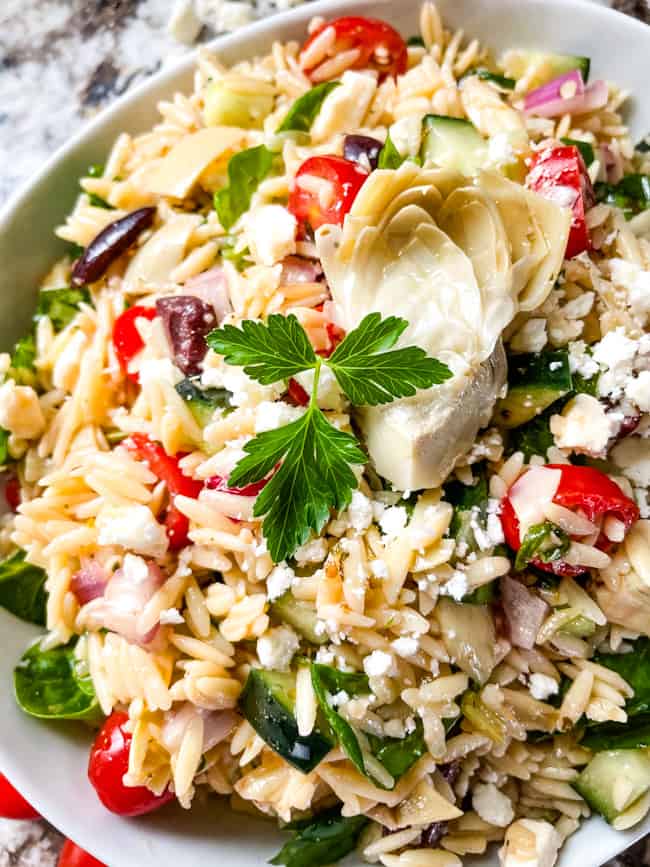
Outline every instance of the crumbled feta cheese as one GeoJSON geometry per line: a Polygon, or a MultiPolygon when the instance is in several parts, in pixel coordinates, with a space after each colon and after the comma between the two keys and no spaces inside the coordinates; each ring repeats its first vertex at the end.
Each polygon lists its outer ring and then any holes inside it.
{"type": "Polygon", "coordinates": [[[543,350],[547,342],[546,320],[541,318],[531,318],[524,324],[512,338],[510,342],[510,348],[516,352],[530,352],[537,353],[543,350]]]}
{"type": "Polygon", "coordinates": [[[183,374],[169,358],[159,358],[157,359],[146,359],[141,361],[138,365],[138,374],[140,385],[142,388],[152,385],[157,388],[159,383],[163,382],[173,387],[183,379],[183,374]]]}
{"type": "MultiPolygon", "coordinates": [[[[346,400],[334,375],[328,367],[322,367],[319,374],[318,393],[318,404],[320,408],[332,410],[339,412],[343,411],[346,405],[346,400]]],[[[294,378],[305,390],[310,397],[313,391],[314,374],[314,370],[309,370],[297,374],[294,378]]]]}
{"type": "Polygon", "coordinates": [[[396,536],[406,527],[408,519],[408,514],[405,507],[401,506],[392,506],[384,511],[379,522],[382,532],[387,536],[396,536]]]}
{"type": "Polygon", "coordinates": [[[625,389],[626,397],[636,405],[641,412],[650,412],[650,371],[644,370],[639,373],[637,377],[628,380],[625,389]]]}
{"type": "Polygon", "coordinates": [[[128,553],[123,558],[122,568],[126,578],[135,584],[143,583],[149,579],[149,568],[145,560],[141,557],[128,553]]]}
{"type": "Polygon", "coordinates": [[[255,414],[255,433],[258,434],[265,431],[273,430],[288,424],[300,417],[304,414],[304,408],[300,407],[295,407],[282,401],[263,401],[256,407],[255,414]]]}
{"type": "Polygon", "coordinates": [[[516,162],[518,158],[513,148],[511,136],[508,132],[499,132],[490,137],[488,143],[488,162],[494,167],[499,168],[510,165],[516,162]]]}
{"type": "Polygon", "coordinates": [[[394,661],[391,654],[380,650],[375,650],[364,659],[363,664],[365,673],[370,677],[378,677],[389,674],[393,668],[394,661]]]}
{"type": "Polygon", "coordinates": [[[179,625],[184,623],[185,621],[179,610],[175,608],[169,608],[161,612],[159,623],[162,625],[179,625]]]}
{"type": "Polygon", "coordinates": [[[650,271],[644,269],[637,263],[615,258],[609,261],[612,282],[626,289],[628,304],[633,313],[639,315],[643,318],[650,312],[650,271]]]}
{"type": "Polygon", "coordinates": [[[285,625],[270,629],[258,639],[256,647],[258,657],[263,668],[278,671],[287,671],[292,659],[299,647],[300,643],[296,633],[285,625]]]}
{"type": "Polygon", "coordinates": [[[349,524],[356,532],[360,534],[367,530],[371,524],[373,519],[373,513],[372,504],[369,498],[357,490],[353,492],[350,504],[347,511],[349,524]]]}
{"type": "Polygon", "coordinates": [[[283,383],[270,386],[263,386],[248,376],[241,367],[229,366],[224,368],[204,367],[201,381],[202,387],[223,387],[232,393],[231,402],[234,407],[249,406],[255,406],[264,401],[273,401],[281,395],[285,388],[283,383]]]}
{"type": "Polygon", "coordinates": [[[284,563],[275,566],[266,579],[267,585],[267,597],[269,601],[273,601],[283,595],[290,588],[295,577],[294,571],[284,563]]]}
{"type": "Polygon", "coordinates": [[[411,657],[418,652],[419,644],[417,637],[411,637],[403,636],[391,642],[391,646],[397,654],[399,656],[405,658],[411,657]]]}
{"type": "Polygon", "coordinates": [[[613,416],[608,414],[600,401],[591,395],[580,393],[567,404],[561,415],[553,415],[550,419],[550,429],[557,447],[600,458],[606,454],[609,440],[616,435],[620,425],[613,416]]]}
{"type": "Polygon", "coordinates": [[[492,825],[499,827],[505,827],[511,823],[514,817],[514,810],[511,800],[492,783],[476,783],[472,793],[472,805],[480,818],[492,825]]]}
{"type": "Polygon", "coordinates": [[[589,352],[585,340],[571,342],[568,347],[570,372],[578,374],[587,380],[591,379],[599,373],[600,369],[598,364],[589,352]]]}
{"type": "Polygon", "coordinates": [[[325,539],[321,538],[317,538],[309,541],[298,548],[294,553],[294,557],[298,565],[304,565],[312,563],[322,563],[328,555],[328,548],[325,539]]]}
{"type": "Polygon", "coordinates": [[[350,701],[350,696],[345,690],[341,690],[334,694],[328,694],[328,704],[332,707],[339,707],[346,704],[350,701]]]}
{"type": "Polygon", "coordinates": [[[617,444],[612,451],[611,456],[616,465],[622,470],[624,475],[636,486],[640,488],[650,488],[650,440],[637,437],[627,437],[617,444]]]}
{"type": "Polygon", "coordinates": [[[105,506],[97,517],[98,545],[115,545],[158,560],[166,553],[168,546],[168,538],[164,527],[156,521],[150,509],[144,505],[137,504],[128,506],[105,506]]]}
{"type": "Polygon", "coordinates": [[[503,846],[498,852],[501,867],[552,867],[556,863],[558,851],[561,844],[561,838],[551,823],[542,820],[520,819],[510,825],[506,833],[503,846]]]}
{"type": "Polygon", "coordinates": [[[168,31],[176,40],[185,44],[190,45],[196,40],[203,26],[201,21],[195,12],[193,0],[177,0],[170,19],[167,26],[168,31]]]}
{"type": "Polygon", "coordinates": [[[325,99],[316,118],[313,123],[310,132],[312,143],[319,143],[329,139],[338,132],[351,132],[361,127],[377,87],[377,82],[375,77],[366,73],[347,69],[339,79],[340,83],[325,99]]]}
{"type": "Polygon", "coordinates": [[[460,602],[468,592],[469,588],[467,577],[463,571],[455,570],[452,578],[445,583],[441,589],[442,593],[451,597],[456,601],[460,602]]]}
{"type": "Polygon", "coordinates": [[[316,653],[316,662],[322,664],[326,665],[330,665],[334,662],[335,658],[335,652],[328,647],[319,647],[316,653]]]}
{"type": "Polygon", "coordinates": [[[257,206],[244,217],[244,236],[253,258],[259,264],[270,266],[296,252],[296,240],[297,220],[284,206],[275,204],[257,206]]]}
{"type": "Polygon", "coordinates": [[[626,336],[624,329],[621,327],[607,333],[601,341],[594,346],[593,359],[606,370],[599,378],[599,394],[604,395],[618,394],[632,372],[634,359],[637,351],[637,342],[626,336]]]}
{"type": "Polygon", "coordinates": [[[529,687],[531,695],[537,700],[544,701],[551,696],[558,693],[558,684],[554,679],[541,673],[533,673],[529,679],[529,687]]]}

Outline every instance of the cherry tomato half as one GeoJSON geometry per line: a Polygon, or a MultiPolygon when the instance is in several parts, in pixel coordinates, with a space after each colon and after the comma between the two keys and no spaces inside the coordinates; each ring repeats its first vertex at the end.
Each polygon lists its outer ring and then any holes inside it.
{"type": "Polygon", "coordinates": [[[20,481],[17,476],[12,476],[5,482],[5,499],[12,512],[16,513],[22,501],[20,481]]]}
{"type": "Polygon", "coordinates": [[[341,225],[360,189],[369,174],[357,164],[336,155],[310,157],[302,164],[295,176],[293,188],[289,196],[288,209],[300,223],[309,225],[313,231],[325,224],[341,225]]]}
{"type": "Polygon", "coordinates": [[[11,784],[4,775],[0,774],[0,818],[21,820],[38,819],[40,815],[22,796],[11,784]]]}
{"type": "Polygon", "coordinates": [[[174,506],[173,497],[178,494],[192,498],[197,498],[203,486],[202,482],[193,479],[185,475],[179,467],[179,461],[184,455],[169,456],[162,446],[149,438],[146,434],[136,433],[126,439],[123,445],[141,461],[147,464],[154,475],[166,483],[172,502],[166,511],[165,522],[171,550],[178,550],[188,544],[189,519],[174,506]]]}
{"type": "Polygon", "coordinates": [[[107,867],[104,864],[82,849],[70,840],[66,839],[57,863],[57,867],[107,867]]]}
{"type": "Polygon", "coordinates": [[[220,476],[213,476],[206,481],[206,488],[225,492],[242,496],[249,496],[256,497],[266,485],[270,479],[265,478],[242,487],[229,487],[227,478],[220,476]]]}
{"type": "Polygon", "coordinates": [[[565,254],[565,258],[571,258],[592,247],[585,214],[596,202],[594,191],[583,158],[576,146],[545,146],[532,158],[530,170],[526,182],[528,188],[559,204],[572,209],[573,217],[565,254]]]}
{"type": "Polygon", "coordinates": [[[168,790],[157,796],[144,786],[129,787],[124,784],[123,779],[128,770],[129,754],[132,736],[124,727],[128,720],[128,714],[121,712],[114,712],[107,719],[97,736],[91,749],[88,768],[88,777],[105,807],[112,812],[124,816],[139,816],[153,811],[174,799],[174,794],[168,790]]]}
{"type": "MultiPolygon", "coordinates": [[[[598,470],[587,466],[559,465],[549,464],[546,468],[561,471],[561,479],[552,502],[574,511],[580,510],[594,524],[607,517],[612,517],[622,522],[626,533],[639,517],[639,510],[635,503],[623,493],[620,487],[607,476],[598,470]]],[[[512,550],[518,551],[521,545],[519,521],[509,496],[507,493],[502,502],[501,521],[506,541],[512,550]]],[[[534,560],[533,565],[540,569],[561,575],[574,576],[584,573],[586,569],[578,565],[569,564],[561,560],[550,563],[534,560]]],[[[602,531],[595,544],[601,551],[607,551],[613,544],[602,531]]]]}
{"type": "Polygon", "coordinates": [[[135,319],[142,318],[153,320],[158,315],[155,307],[146,307],[139,304],[129,308],[118,317],[114,324],[112,339],[116,354],[121,367],[127,377],[137,383],[139,379],[137,373],[128,371],[129,362],[144,348],[144,343],[135,325],[135,319]]]}
{"type": "Polygon", "coordinates": [[[301,51],[301,66],[313,81],[322,81],[340,75],[340,69],[334,70],[329,62],[332,58],[340,59],[343,53],[348,52],[349,62],[346,68],[357,69],[371,69],[378,72],[380,79],[390,75],[395,76],[406,72],[408,55],[406,43],[395,29],[384,21],[358,16],[344,16],[333,21],[326,22],[311,35],[305,43],[301,51]]]}

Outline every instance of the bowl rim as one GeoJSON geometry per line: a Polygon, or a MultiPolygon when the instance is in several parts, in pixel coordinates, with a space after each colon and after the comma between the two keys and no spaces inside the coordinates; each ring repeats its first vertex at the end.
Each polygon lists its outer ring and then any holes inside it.
{"type": "MultiPolygon", "coordinates": [[[[221,35],[193,49],[161,69],[107,105],[90,120],[81,124],[78,130],[46,160],[40,169],[21,183],[0,208],[0,234],[4,233],[19,216],[22,210],[38,192],[45,179],[56,173],[73,154],[91,140],[110,119],[123,113],[131,104],[142,100],[162,86],[170,86],[193,68],[200,52],[204,51],[219,54],[249,43],[255,39],[271,41],[274,33],[285,31],[293,25],[304,24],[314,16],[342,14],[351,9],[380,14],[397,0],[316,0],[295,8],[269,15],[228,34],[221,35]]],[[[635,19],[592,0],[516,0],[517,5],[547,10],[549,15],[585,14],[604,27],[615,19],[618,27],[628,28],[629,33],[645,33],[650,48],[650,27],[635,19]]],[[[5,776],[15,782],[27,796],[38,803],[38,795],[34,782],[14,765],[5,776]]],[[[641,824],[635,829],[620,834],[621,851],[646,833],[650,825],[641,824]]],[[[42,634],[42,630],[21,624],[16,628],[24,636],[42,634]]],[[[3,746],[3,737],[0,741],[0,762],[10,749],[10,745],[3,746]]],[[[506,4],[515,0],[494,0],[506,4]]],[[[589,826],[600,821],[592,818],[589,826]]],[[[47,819],[49,808],[42,811],[47,819]]]]}

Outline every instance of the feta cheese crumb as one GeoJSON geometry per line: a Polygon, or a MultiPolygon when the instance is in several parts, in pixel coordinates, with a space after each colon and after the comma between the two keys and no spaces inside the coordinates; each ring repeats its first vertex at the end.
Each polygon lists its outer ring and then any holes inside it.
{"type": "Polygon", "coordinates": [[[585,341],[579,340],[570,343],[568,349],[570,369],[572,373],[577,373],[585,379],[590,380],[599,373],[600,369],[598,364],[587,350],[587,345],[585,341]]]}
{"type": "Polygon", "coordinates": [[[604,395],[618,394],[631,374],[633,363],[637,350],[637,342],[627,337],[623,328],[621,327],[607,333],[599,343],[594,346],[593,359],[606,370],[599,378],[599,394],[604,395]]]}
{"type": "Polygon", "coordinates": [[[179,625],[184,623],[185,621],[178,609],[174,608],[170,608],[162,611],[159,621],[161,625],[179,625]]]}
{"type": "Polygon", "coordinates": [[[529,687],[531,695],[537,700],[544,701],[551,696],[558,693],[558,684],[553,678],[541,673],[533,673],[529,679],[529,687]]]}
{"type": "Polygon", "coordinates": [[[348,517],[350,525],[356,532],[360,534],[367,530],[371,524],[373,519],[373,512],[371,500],[358,490],[352,494],[351,501],[348,510],[348,517]]]}
{"type": "Polygon", "coordinates": [[[646,370],[640,372],[636,378],[628,380],[625,390],[626,396],[631,401],[638,407],[641,412],[650,412],[650,371],[646,370]]]}
{"type": "Polygon", "coordinates": [[[441,588],[441,592],[446,595],[450,596],[456,601],[460,602],[465,595],[467,595],[469,588],[467,577],[461,570],[455,570],[451,579],[447,581],[445,585],[441,588]]]}
{"type": "Polygon", "coordinates": [[[552,867],[556,863],[558,851],[561,844],[561,838],[553,826],[548,821],[525,819],[520,819],[510,825],[506,833],[503,846],[498,852],[501,867],[552,867]]]}
{"type": "Polygon", "coordinates": [[[300,642],[295,632],[285,625],[270,629],[258,639],[256,647],[258,656],[263,668],[279,671],[287,671],[292,659],[299,647],[300,642]]]}
{"type": "Polygon", "coordinates": [[[300,417],[304,412],[304,408],[300,407],[295,407],[281,401],[263,401],[256,407],[255,418],[255,433],[258,434],[262,432],[276,429],[290,423],[300,417]]]}
{"type": "Polygon", "coordinates": [[[399,657],[407,658],[412,656],[418,652],[419,644],[417,637],[411,637],[403,636],[391,642],[391,646],[399,657]]]}
{"type": "Polygon", "coordinates": [[[389,674],[393,667],[394,661],[391,654],[380,650],[374,650],[371,654],[366,657],[363,662],[364,671],[370,677],[378,677],[389,674]]]}
{"type": "Polygon", "coordinates": [[[593,396],[581,393],[571,400],[564,409],[561,415],[552,415],[550,421],[550,429],[558,447],[599,458],[606,454],[608,442],[617,433],[619,425],[613,417],[607,414],[604,406],[593,396]]]}
{"type": "Polygon", "coordinates": [[[636,263],[620,259],[612,259],[609,264],[612,282],[626,289],[628,303],[632,313],[644,318],[650,311],[650,271],[644,269],[636,263]]]}
{"type": "Polygon", "coordinates": [[[514,810],[511,800],[492,783],[476,783],[472,795],[472,802],[474,809],[481,819],[498,827],[505,827],[511,823],[514,818],[514,810]]]}
{"type": "Polygon", "coordinates": [[[547,323],[545,319],[539,318],[532,318],[527,321],[512,338],[510,344],[512,350],[516,352],[530,352],[537,353],[543,350],[547,342],[547,323]]]}
{"type": "Polygon", "coordinates": [[[384,511],[379,522],[382,532],[389,537],[398,535],[406,526],[408,519],[408,514],[405,507],[401,506],[392,506],[384,511]]]}
{"type": "Polygon", "coordinates": [[[294,571],[284,563],[276,565],[267,578],[267,597],[269,601],[273,601],[283,595],[290,588],[295,577],[294,571]]]}
{"type": "Polygon", "coordinates": [[[321,538],[317,538],[308,541],[295,550],[294,557],[299,566],[305,565],[313,563],[322,563],[328,555],[328,549],[325,539],[321,538]]]}
{"type": "Polygon", "coordinates": [[[105,506],[97,517],[98,545],[116,545],[154,559],[160,559],[168,550],[168,540],[165,528],[156,521],[151,511],[147,506],[138,504],[130,506],[105,506]]]}

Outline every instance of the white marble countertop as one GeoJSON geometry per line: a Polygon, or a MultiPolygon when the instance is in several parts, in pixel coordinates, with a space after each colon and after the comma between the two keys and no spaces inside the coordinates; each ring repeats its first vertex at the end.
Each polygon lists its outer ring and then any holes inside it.
{"type": "MultiPolygon", "coordinates": [[[[0,0],[0,206],[52,153],[92,115],[136,83],[189,49],[169,35],[167,27],[176,0],[0,0]]],[[[0,867],[55,867],[62,837],[45,823],[0,821],[0,867]]],[[[296,4],[297,0],[194,0],[203,17],[212,23],[200,30],[199,42],[230,26],[296,4]]],[[[650,864],[650,847],[642,843],[616,862],[619,867],[643,867],[650,864]]],[[[650,0],[613,0],[613,5],[650,23],[650,0]]]]}

